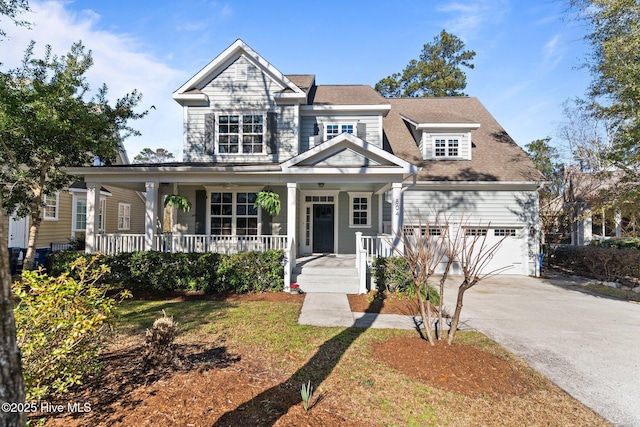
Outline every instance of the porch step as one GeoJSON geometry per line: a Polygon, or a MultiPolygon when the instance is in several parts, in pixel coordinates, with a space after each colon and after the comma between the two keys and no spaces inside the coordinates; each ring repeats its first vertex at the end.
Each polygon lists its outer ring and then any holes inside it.
{"type": "Polygon", "coordinates": [[[298,283],[303,291],[309,293],[320,292],[358,293],[359,287],[359,280],[358,273],[356,268],[352,268],[338,267],[340,268],[302,266],[302,268],[296,267],[293,272],[292,277],[293,283],[298,283]]]}

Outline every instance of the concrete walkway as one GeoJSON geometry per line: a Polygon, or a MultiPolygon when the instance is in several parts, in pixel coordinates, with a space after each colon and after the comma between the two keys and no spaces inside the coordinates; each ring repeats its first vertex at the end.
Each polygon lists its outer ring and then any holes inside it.
{"type": "Polygon", "coordinates": [[[416,329],[416,324],[412,316],[369,313],[352,313],[349,304],[346,293],[317,293],[307,293],[302,307],[298,322],[301,324],[328,327],[348,327],[381,328],[406,329],[416,329]]]}
{"type": "MultiPolygon", "coordinates": [[[[547,279],[504,275],[491,278],[467,292],[461,321],[467,326],[482,332],[519,357],[577,399],[617,426],[640,426],[640,305],[591,295],[580,291],[580,279],[558,277],[547,279]]],[[[324,326],[415,329],[415,321],[409,316],[351,313],[346,294],[317,293],[306,295],[298,323],[324,326]]],[[[444,302],[452,313],[459,279],[455,277],[448,281],[444,302]]]]}

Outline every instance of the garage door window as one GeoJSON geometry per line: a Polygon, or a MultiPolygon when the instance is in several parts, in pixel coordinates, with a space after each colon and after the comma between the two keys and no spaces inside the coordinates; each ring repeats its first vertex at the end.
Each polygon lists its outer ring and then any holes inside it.
{"type": "Polygon", "coordinates": [[[467,228],[465,232],[466,237],[467,236],[487,236],[487,231],[489,231],[485,228],[467,228]]]}
{"type": "Polygon", "coordinates": [[[513,236],[515,237],[517,232],[516,229],[494,229],[494,236],[497,237],[513,236]]]}

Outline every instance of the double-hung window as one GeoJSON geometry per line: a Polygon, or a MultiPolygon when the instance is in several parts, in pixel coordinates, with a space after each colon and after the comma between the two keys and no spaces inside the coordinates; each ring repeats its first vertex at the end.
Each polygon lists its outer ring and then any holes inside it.
{"type": "Polygon", "coordinates": [[[459,137],[449,137],[439,136],[434,138],[434,157],[459,157],[460,139],[459,137]]]}
{"type": "Polygon", "coordinates": [[[213,235],[258,235],[258,228],[259,224],[258,215],[258,209],[254,207],[257,196],[257,192],[211,192],[210,213],[211,218],[210,233],[213,235]]]}
{"type": "Polygon", "coordinates": [[[51,195],[44,195],[43,200],[44,204],[43,215],[43,220],[58,220],[59,200],[58,193],[51,195]]]}
{"type": "Polygon", "coordinates": [[[337,136],[342,133],[347,133],[354,134],[354,124],[327,124],[325,127],[325,140],[329,140],[337,136]]]}
{"type": "Polygon", "coordinates": [[[350,204],[350,208],[349,210],[350,214],[349,223],[350,227],[355,228],[359,227],[363,228],[371,226],[371,193],[349,192],[350,204]]]}
{"type": "Polygon", "coordinates": [[[260,114],[226,114],[218,116],[218,152],[222,154],[240,154],[263,153],[264,137],[264,115],[260,114]]]}
{"type": "Polygon", "coordinates": [[[130,230],[131,204],[127,203],[118,203],[118,230],[130,230]]]}
{"type": "MultiPolygon", "coordinates": [[[[74,195],[72,214],[72,231],[84,232],[86,230],[87,222],[87,200],[86,195],[82,194],[80,195],[74,195]]],[[[101,231],[105,230],[106,216],[106,199],[102,198],[100,200],[98,215],[98,230],[101,231]]]]}

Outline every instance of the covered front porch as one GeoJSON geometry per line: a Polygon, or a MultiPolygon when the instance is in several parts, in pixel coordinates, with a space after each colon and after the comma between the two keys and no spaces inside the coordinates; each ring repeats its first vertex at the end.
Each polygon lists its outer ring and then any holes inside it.
{"type": "MultiPolygon", "coordinates": [[[[349,134],[344,134],[281,164],[255,164],[245,165],[197,164],[137,165],[79,168],[68,172],[83,176],[87,186],[87,204],[86,251],[110,254],[146,250],[173,252],[216,252],[228,254],[247,251],[283,250],[285,254],[285,289],[291,283],[298,256],[317,254],[353,255],[353,268],[358,270],[360,293],[367,290],[367,263],[373,255],[370,241],[384,238],[402,226],[403,208],[402,190],[404,182],[418,171],[414,166],[349,134]],[[108,234],[98,233],[99,188],[105,184],[142,192],[146,200],[144,212],[129,212],[129,215],[145,215],[145,234],[128,234],[124,226],[122,232],[108,234]],[[253,205],[260,191],[270,191],[279,195],[281,211],[273,216],[253,205]],[[165,210],[163,202],[171,193],[183,196],[191,202],[192,208],[186,212],[165,210]]],[[[126,217],[118,222],[126,225],[126,217]]]]}

